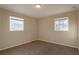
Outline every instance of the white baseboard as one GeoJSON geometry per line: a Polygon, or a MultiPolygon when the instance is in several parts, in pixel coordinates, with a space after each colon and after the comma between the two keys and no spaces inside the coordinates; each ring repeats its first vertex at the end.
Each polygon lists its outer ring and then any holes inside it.
{"type": "Polygon", "coordinates": [[[32,42],[33,41],[36,41],[34,40],[30,40],[32,41],[25,42],[23,42],[19,44],[7,47],[1,48],[0,47],[0,51],[3,50],[8,49],[14,47],[21,45],[32,42]]]}
{"type": "Polygon", "coordinates": [[[38,40],[46,42],[51,43],[62,45],[74,48],[78,48],[77,49],[79,48],[77,46],[73,46],[64,44],[62,44],[55,42],[47,41],[42,39],[38,39],[38,40]]]}
{"type": "MultiPolygon", "coordinates": [[[[25,42],[12,46],[1,48],[0,47],[0,51],[3,50],[8,49],[14,47],[21,45],[32,42],[32,41],[36,41],[34,40],[32,40],[28,42],[25,42]]],[[[49,40],[49,42],[45,40],[39,39],[37,40],[48,42],[48,43],[52,43],[62,45],[74,48],[78,48],[79,49],[78,47],[72,46],[67,45],[54,42],[50,42],[49,40]]]]}

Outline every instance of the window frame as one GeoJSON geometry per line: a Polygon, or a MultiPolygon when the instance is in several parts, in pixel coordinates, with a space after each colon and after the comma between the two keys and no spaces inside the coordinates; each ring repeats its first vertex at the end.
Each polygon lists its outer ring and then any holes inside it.
{"type": "Polygon", "coordinates": [[[9,31],[24,31],[24,18],[17,17],[13,16],[9,16],[9,31]],[[14,20],[18,22],[19,20],[19,22],[22,21],[23,23],[22,25],[22,29],[19,29],[20,26],[19,25],[18,29],[14,30],[16,29],[11,29],[11,20],[14,20]]]}
{"type": "MultiPolygon", "coordinates": [[[[69,17],[62,17],[60,18],[55,18],[54,21],[54,31],[64,32],[67,31],[65,32],[69,31],[69,17]],[[60,21],[59,22],[63,20],[68,20],[67,21],[67,29],[65,29],[61,30],[56,28],[56,21],[60,21]],[[67,19],[65,19],[65,18],[66,18],[67,19]]],[[[63,23],[63,26],[65,26],[65,23],[63,23]]],[[[60,27],[60,26],[61,25],[57,26],[60,27]]],[[[61,28],[62,28],[62,27],[61,26],[61,28]]]]}

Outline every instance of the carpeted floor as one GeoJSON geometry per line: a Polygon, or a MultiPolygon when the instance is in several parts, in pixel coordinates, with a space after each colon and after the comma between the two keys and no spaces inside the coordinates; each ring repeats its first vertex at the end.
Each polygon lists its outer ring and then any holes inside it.
{"type": "Polygon", "coordinates": [[[15,47],[11,48],[1,51],[0,50],[0,55],[77,55],[78,54],[78,50],[74,48],[69,47],[61,45],[49,43],[41,41],[33,41],[33,42],[25,44],[15,47]]]}

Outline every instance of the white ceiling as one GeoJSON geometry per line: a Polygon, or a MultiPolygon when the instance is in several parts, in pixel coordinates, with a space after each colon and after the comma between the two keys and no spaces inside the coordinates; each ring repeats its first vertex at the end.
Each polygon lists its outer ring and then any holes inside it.
{"type": "Polygon", "coordinates": [[[0,8],[2,8],[15,12],[21,13],[29,16],[36,17],[37,18],[44,17],[55,14],[69,11],[79,8],[79,5],[77,4],[43,4],[42,3],[41,8],[37,9],[37,7],[36,9],[34,4],[2,4],[1,3],[0,8]],[[75,8],[72,7],[75,6],[75,8]]]}

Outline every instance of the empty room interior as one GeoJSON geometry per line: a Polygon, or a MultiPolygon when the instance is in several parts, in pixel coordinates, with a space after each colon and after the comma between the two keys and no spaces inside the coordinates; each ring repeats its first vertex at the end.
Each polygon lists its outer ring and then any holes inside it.
{"type": "Polygon", "coordinates": [[[79,53],[79,5],[77,4],[0,4],[0,55],[78,55],[79,53]]]}

